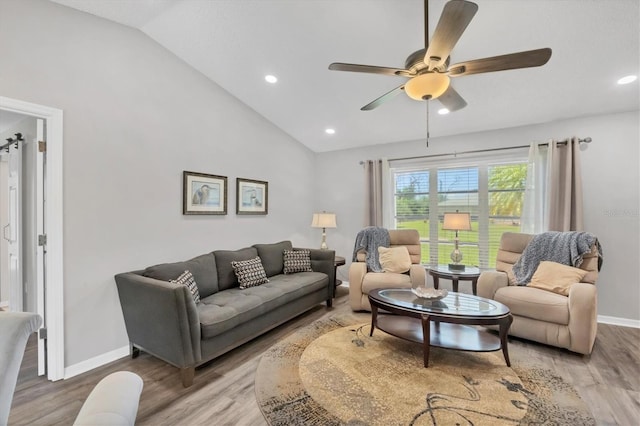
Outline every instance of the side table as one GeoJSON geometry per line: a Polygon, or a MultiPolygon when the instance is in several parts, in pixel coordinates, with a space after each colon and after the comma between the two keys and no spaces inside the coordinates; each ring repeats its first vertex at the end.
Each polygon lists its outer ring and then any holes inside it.
{"type": "Polygon", "coordinates": [[[434,285],[435,290],[439,288],[439,279],[442,278],[451,280],[452,284],[453,292],[458,292],[458,287],[459,281],[471,281],[473,295],[477,295],[477,283],[480,273],[479,267],[466,266],[465,271],[453,271],[448,268],[448,265],[438,265],[434,267],[430,266],[426,266],[430,275],[433,277],[434,285]]]}
{"type": "Polygon", "coordinates": [[[333,296],[335,299],[335,288],[343,283],[342,282],[342,281],[337,278],[337,269],[338,267],[346,264],[346,260],[344,257],[336,255],[334,261],[334,269],[335,267],[334,275],[335,279],[334,284],[333,296]]]}

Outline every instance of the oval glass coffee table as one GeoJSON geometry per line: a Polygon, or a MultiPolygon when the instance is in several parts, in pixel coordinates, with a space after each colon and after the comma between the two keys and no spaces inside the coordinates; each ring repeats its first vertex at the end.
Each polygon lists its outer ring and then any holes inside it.
{"type": "Polygon", "coordinates": [[[496,301],[467,294],[451,292],[443,299],[434,301],[417,297],[410,289],[378,289],[370,292],[368,297],[372,310],[371,336],[375,328],[400,338],[419,343],[423,343],[424,367],[428,367],[430,346],[459,350],[482,352],[502,350],[507,366],[510,366],[507,343],[507,334],[513,319],[508,307],[496,301]],[[476,328],[471,325],[499,325],[499,337],[486,331],[476,328]],[[378,310],[383,310],[396,315],[378,315],[378,310]]]}

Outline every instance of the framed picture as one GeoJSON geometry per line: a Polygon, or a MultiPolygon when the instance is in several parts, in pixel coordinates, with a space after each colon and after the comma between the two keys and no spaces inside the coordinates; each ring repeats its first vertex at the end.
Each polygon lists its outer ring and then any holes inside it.
{"type": "Polygon", "coordinates": [[[266,215],[268,212],[268,182],[240,178],[236,178],[236,213],[240,215],[266,215]]]}
{"type": "Polygon", "coordinates": [[[193,172],[183,171],[183,215],[227,215],[227,177],[193,172]]]}

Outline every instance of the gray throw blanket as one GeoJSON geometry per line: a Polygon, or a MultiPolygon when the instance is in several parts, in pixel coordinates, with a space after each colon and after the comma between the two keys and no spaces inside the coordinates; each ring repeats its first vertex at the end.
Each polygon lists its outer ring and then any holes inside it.
{"type": "Polygon", "coordinates": [[[551,231],[535,235],[526,247],[518,261],[513,266],[512,271],[516,279],[517,285],[525,285],[529,283],[540,262],[545,261],[551,261],[576,267],[580,266],[583,260],[584,255],[590,253],[592,245],[595,243],[598,251],[598,270],[600,270],[602,263],[602,250],[596,237],[592,234],[585,232],[559,232],[551,231]]]}
{"type": "Polygon", "coordinates": [[[366,262],[368,271],[377,272],[383,272],[379,259],[378,247],[389,247],[390,243],[390,237],[387,228],[369,226],[359,231],[356,237],[352,261],[357,261],[357,255],[358,251],[363,250],[366,252],[366,262]]]}

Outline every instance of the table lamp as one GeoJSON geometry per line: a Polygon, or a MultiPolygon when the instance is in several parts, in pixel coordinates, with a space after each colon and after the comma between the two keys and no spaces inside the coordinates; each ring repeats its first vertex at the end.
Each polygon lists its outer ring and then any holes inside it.
{"type": "Polygon", "coordinates": [[[336,215],[333,213],[321,212],[323,213],[314,213],[311,226],[315,228],[322,228],[322,238],[321,249],[327,249],[328,247],[326,243],[326,228],[337,228],[336,219],[336,215]]]}
{"type": "Polygon", "coordinates": [[[463,230],[471,230],[471,222],[470,213],[461,213],[456,210],[456,212],[445,212],[444,216],[442,229],[455,231],[454,249],[450,256],[453,262],[449,264],[449,269],[453,271],[464,271],[466,266],[460,263],[463,257],[463,256],[459,249],[459,244],[458,231],[463,230]]]}

